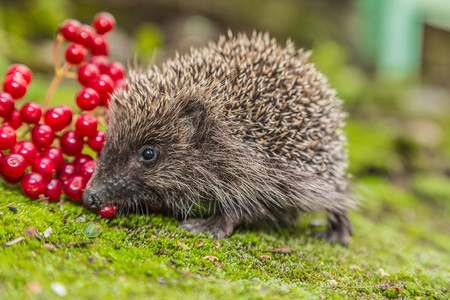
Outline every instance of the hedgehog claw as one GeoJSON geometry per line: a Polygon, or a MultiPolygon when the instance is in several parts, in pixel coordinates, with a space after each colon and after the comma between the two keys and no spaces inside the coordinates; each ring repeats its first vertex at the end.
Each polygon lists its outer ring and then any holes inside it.
{"type": "Polygon", "coordinates": [[[349,219],[346,212],[341,213],[330,213],[327,215],[328,221],[328,227],[325,231],[318,233],[317,237],[326,239],[329,243],[335,243],[339,241],[341,242],[343,246],[347,247],[349,243],[351,234],[353,236],[353,229],[349,219]]]}
{"type": "Polygon", "coordinates": [[[232,234],[236,223],[222,215],[216,215],[207,219],[195,218],[186,220],[180,224],[179,228],[184,229],[190,232],[195,234],[204,233],[211,233],[215,239],[222,239],[232,234]]]}

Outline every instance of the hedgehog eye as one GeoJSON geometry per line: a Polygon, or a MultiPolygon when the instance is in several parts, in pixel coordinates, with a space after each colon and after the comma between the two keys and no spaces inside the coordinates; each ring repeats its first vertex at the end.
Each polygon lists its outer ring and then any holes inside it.
{"type": "Polygon", "coordinates": [[[156,149],[150,146],[143,146],[140,150],[140,160],[146,163],[150,163],[155,161],[157,157],[157,153],[158,154],[156,149]]]}

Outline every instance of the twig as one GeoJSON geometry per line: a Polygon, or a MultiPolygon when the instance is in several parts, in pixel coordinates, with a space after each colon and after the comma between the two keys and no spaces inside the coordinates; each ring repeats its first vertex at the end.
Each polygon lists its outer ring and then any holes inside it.
{"type": "Polygon", "coordinates": [[[79,242],[74,242],[64,245],[66,248],[75,247],[80,247],[85,246],[92,243],[92,241],[81,241],[79,242]]]}
{"type": "Polygon", "coordinates": [[[376,288],[380,289],[385,290],[389,288],[393,288],[402,289],[402,285],[398,286],[393,285],[396,283],[392,282],[388,282],[382,284],[370,286],[344,286],[336,285],[332,287],[337,288],[356,289],[372,289],[376,288]]]}
{"type": "Polygon", "coordinates": [[[66,72],[65,77],[68,78],[73,79],[77,79],[78,77],[77,73],[73,72],[66,72]]]}
{"type": "Polygon", "coordinates": [[[191,273],[192,272],[186,271],[184,272],[175,267],[174,265],[169,262],[166,262],[166,265],[172,269],[177,273],[185,277],[189,277],[206,281],[220,283],[229,284],[233,284],[233,282],[220,280],[216,279],[203,277],[199,275],[191,273]]]}
{"type": "Polygon", "coordinates": [[[59,48],[60,44],[64,39],[62,35],[58,33],[55,38],[54,40],[53,49],[53,60],[55,75],[60,69],[59,52],[59,48]]]}
{"type": "Polygon", "coordinates": [[[22,134],[20,138],[22,140],[24,139],[27,134],[31,132],[31,126],[28,124],[26,124],[26,129],[22,134]]]}
{"type": "Polygon", "coordinates": [[[64,77],[68,71],[72,66],[71,64],[65,63],[61,69],[57,70],[53,79],[50,85],[46,95],[44,99],[43,108],[45,111],[49,106],[54,93],[64,77]]]}

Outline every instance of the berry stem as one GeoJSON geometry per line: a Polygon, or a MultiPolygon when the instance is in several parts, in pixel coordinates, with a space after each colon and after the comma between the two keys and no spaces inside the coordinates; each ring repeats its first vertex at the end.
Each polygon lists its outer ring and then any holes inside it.
{"type": "Polygon", "coordinates": [[[43,111],[44,110],[48,109],[49,106],[54,93],[64,77],[68,71],[72,66],[71,64],[65,63],[61,69],[57,70],[56,71],[48,90],[46,95],[44,99],[43,107],[43,111]]]}
{"type": "Polygon", "coordinates": [[[58,33],[55,38],[54,40],[53,49],[53,59],[55,74],[58,73],[61,67],[60,65],[59,54],[60,51],[59,50],[61,42],[65,39],[64,38],[62,35],[58,33]]]}
{"type": "Polygon", "coordinates": [[[65,76],[66,78],[77,79],[78,77],[77,73],[73,72],[66,72],[65,76]]]}
{"type": "Polygon", "coordinates": [[[28,123],[26,126],[26,128],[23,132],[20,138],[20,140],[24,140],[27,134],[29,134],[31,131],[31,127],[28,123]]]}

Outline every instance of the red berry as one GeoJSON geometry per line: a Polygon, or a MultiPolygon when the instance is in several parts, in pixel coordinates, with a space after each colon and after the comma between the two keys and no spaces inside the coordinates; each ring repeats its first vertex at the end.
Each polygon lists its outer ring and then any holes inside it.
{"type": "Polygon", "coordinates": [[[63,183],[67,181],[69,179],[76,175],[76,169],[74,164],[72,163],[66,163],[62,168],[59,173],[58,175],[58,179],[63,183]]]}
{"type": "Polygon", "coordinates": [[[55,170],[55,166],[52,160],[48,158],[43,157],[41,158],[37,158],[33,164],[32,167],[32,171],[41,174],[45,180],[48,180],[53,177],[55,170]]]}
{"type": "Polygon", "coordinates": [[[77,74],[78,72],[78,81],[84,86],[88,86],[90,83],[92,81],[96,78],[100,76],[100,70],[98,66],[96,64],[92,63],[86,63],[79,68],[77,74]]]}
{"type": "Polygon", "coordinates": [[[58,200],[61,196],[62,192],[62,182],[56,179],[51,179],[47,184],[45,190],[45,195],[49,200],[50,201],[54,201],[58,200]]]}
{"type": "Polygon", "coordinates": [[[78,37],[78,33],[82,25],[79,21],[71,19],[68,19],[61,24],[59,30],[62,35],[67,41],[74,42],[76,41],[78,37]]]}
{"type": "Polygon", "coordinates": [[[11,148],[16,142],[16,138],[17,138],[15,130],[12,127],[8,126],[1,126],[0,129],[0,150],[6,150],[11,149],[11,148]]]}
{"type": "Polygon", "coordinates": [[[15,184],[19,182],[20,182],[23,177],[23,176],[18,177],[16,178],[8,176],[3,174],[2,176],[5,181],[6,182],[11,184],[15,184]]]}
{"type": "Polygon", "coordinates": [[[56,170],[58,171],[62,169],[64,165],[65,162],[62,151],[60,149],[53,147],[51,147],[46,149],[41,153],[41,157],[45,157],[51,159],[53,162],[56,170]]]}
{"type": "Polygon", "coordinates": [[[26,66],[22,64],[12,64],[6,71],[5,77],[16,73],[20,73],[27,83],[27,85],[31,82],[32,76],[31,70],[26,66]]]}
{"type": "Polygon", "coordinates": [[[75,167],[75,171],[77,175],[80,175],[81,170],[84,164],[89,161],[92,161],[93,159],[90,155],[86,154],[81,154],[77,156],[73,162],[73,163],[75,167]]]}
{"type": "Polygon", "coordinates": [[[103,74],[91,82],[90,87],[96,90],[102,97],[111,93],[114,91],[114,81],[108,75],[104,74],[103,74]]]}
{"type": "Polygon", "coordinates": [[[87,51],[85,47],[79,44],[72,44],[67,47],[65,53],[65,57],[66,61],[74,65],[77,65],[81,63],[85,58],[87,54],[87,51]]]}
{"type": "Polygon", "coordinates": [[[10,126],[15,129],[17,129],[21,127],[22,123],[21,121],[19,112],[15,111],[13,111],[11,115],[9,117],[5,118],[3,124],[6,125],[10,126]]]}
{"type": "Polygon", "coordinates": [[[32,102],[29,102],[24,104],[20,110],[20,117],[23,122],[31,124],[35,124],[39,123],[40,117],[41,119],[42,111],[40,105],[36,103],[32,102]]]}
{"type": "Polygon", "coordinates": [[[66,121],[66,126],[70,125],[72,121],[72,114],[73,116],[72,109],[67,105],[63,105],[65,104],[61,105],[55,106],[62,109],[63,110],[66,121]]]}
{"type": "Polygon", "coordinates": [[[86,184],[86,182],[84,178],[80,176],[75,176],[64,182],[63,187],[64,192],[67,196],[69,199],[74,200],[76,201],[81,200],[86,184]]]}
{"type": "Polygon", "coordinates": [[[23,76],[19,73],[15,73],[6,77],[3,83],[3,90],[11,95],[14,100],[20,99],[21,98],[26,94],[27,88],[27,83],[23,76]]]}
{"type": "Polygon", "coordinates": [[[110,76],[113,81],[116,81],[124,78],[125,76],[125,68],[121,63],[117,62],[111,62],[113,63],[109,64],[105,73],[106,74],[110,76]]]}
{"type": "Polygon", "coordinates": [[[78,155],[74,160],[73,162],[75,166],[76,167],[77,167],[83,164],[88,161],[94,160],[91,155],[82,153],[84,154],[82,154],[78,155]]]}
{"type": "Polygon", "coordinates": [[[18,154],[8,154],[1,160],[0,165],[0,169],[2,173],[3,174],[9,177],[16,178],[22,177],[25,172],[27,165],[25,159],[22,155],[18,154]]]}
{"type": "Polygon", "coordinates": [[[46,125],[36,125],[33,129],[31,134],[34,145],[38,148],[47,148],[52,144],[55,137],[54,131],[53,130],[50,126],[46,125]]]}
{"type": "Polygon", "coordinates": [[[92,176],[94,172],[97,165],[97,162],[94,160],[90,160],[92,161],[88,161],[83,164],[79,173],[84,179],[85,177],[86,182],[88,182],[92,176]]]}
{"type": "Polygon", "coordinates": [[[60,138],[60,147],[63,152],[64,153],[71,156],[75,156],[81,153],[82,150],[84,146],[84,142],[83,138],[78,135],[73,131],[66,131],[60,138]]]}
{"type": "Polygon", "coordinates": [[[36,146],[32,143],[28,141],[21,141],[15,144],[14,144],[11,150],[11,153],[15,154],[19,154],[23,156],[25,159],[27,163],[27,165],[32,165],[38,154],[38,152],[36,146]]]}
{"type": "Polygon", "coordinates": [[[125,90],[126,88],[126,83],[125,79],[120,79],[116,81],[115,84],[115,90],[121,89],[125,90]]]}
{"type": "Polygon", "coordinates": [[[91,53],[94,55],[109,55],[109,45],[107,39],[102,35],[97,35],[95,36],[94,36],[91,48],[91,53]]]}
{"type": "Polygon", "coordinates": [[[102,149],[105,139],[105,133],[102,131],[97,131],[96,135],[89,138],[87,142],[88,146],[92,149],[98,153],[100,153],[102,149]]]}
{"type": "Polygon", "coordinates": [[[83,88],[77,92],[76,97],[76,102],[79,108],[86,111],[90,111],[96,108],[100,103],[100,96],[97,91],[91,88],[87,87],[83,88]]]}
{"type": "Polygon", "coordinates": [[[107,205],[102,207],[101,207],[98,212],[98,215],[104,218],[111,218],[115,216],[116,216],[117,212],[117,208],[113,205],[107,205]]]}
{"type": "Polygon", "coordinates": [[[75,132],[79,135],[83,137],[90,137],[96,135],[98,123],[96,118],[92,115],[88,114],[81,114],[77,120],[75,124],[75,132]]]}
{"type": "Polygon", "coordinates": [[[45,112],[44,117],[44,123],[50,126],[55,131],[60,131],[65,128],[68,124],[67,123],[67,118],[62,108],[58,106],[49,109],[45,112]]]}
{"type": "Polygon", "coordinates": [[[114,29],[115,25],[115,18],[110,13],[104,12],[102,12],[95,15],[93,23],[93,26],[95,29],[99,34],[103,34],[108,32],[114,29]]]}
{"type": "Polygon", "coordinates": [[[45,192],[46,182],[42,175],[37,173],[30,173],[26,175],[22,179],[21,183],[22,189],[25,195],[31,199],[35,199],[39,198],[39,196],[44,194],[45,192]]]}
{"type": "Polygon", "coordinates": [[[109,64],[107,56],[101,55],[95,55],[93,56],[92,56],[89,62],[94,64],[97,65],[100,70],[101,73],[105,73],[109,64]]]}
{"type": "Polygon", "coordinates": [[[114,82],[108,75],[104,74],[103,74],[98,78],[96,79],[92,82],[91,83],[90,87],[94,89],[100,94],[101,100],[101,104],[107,106],[110,96],[114,91],[114,82]]]}
{"type": "Polygon", "coordinates": [[[0,92],[0,117],[6,118],[10,116],[14,110],[14,101],[10,94],[4,92],[0,92]]]}
{"type": "Polygon", "coordinates": [[[93,36],[94,38],[95,33],[94,29],[91,26],[87,25],[82,25],[77,32],[77,36],[75,42],[82,45],[86,48],[90,49],[92,45],[93,41],[93,36]]]}

